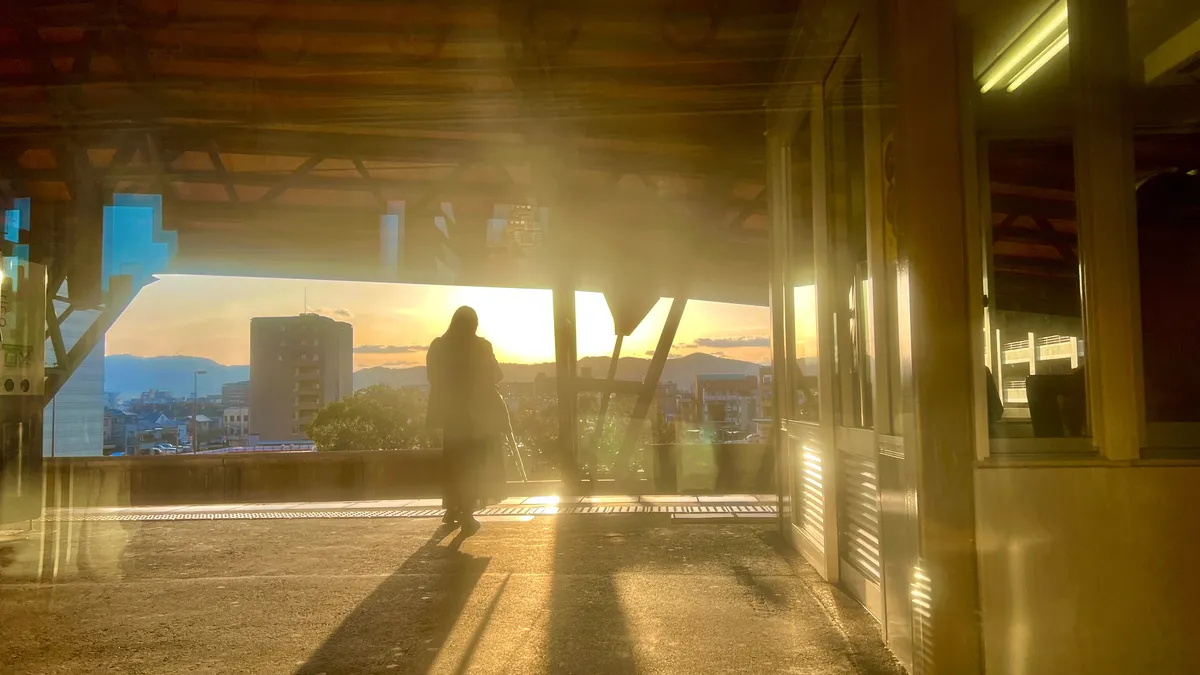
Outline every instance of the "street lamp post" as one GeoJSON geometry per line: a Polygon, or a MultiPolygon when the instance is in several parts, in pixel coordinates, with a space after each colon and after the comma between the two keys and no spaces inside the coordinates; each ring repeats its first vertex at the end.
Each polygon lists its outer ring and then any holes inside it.
{"type": "Polygon", "coordinates": [[[192,454],[196,453],[198,449],[198,442],[199,431],[197,415],[198,393],[198,375],[206,374],[206,370],[196,370],[194,374],[193,403],[192,410],[192,454]]]}

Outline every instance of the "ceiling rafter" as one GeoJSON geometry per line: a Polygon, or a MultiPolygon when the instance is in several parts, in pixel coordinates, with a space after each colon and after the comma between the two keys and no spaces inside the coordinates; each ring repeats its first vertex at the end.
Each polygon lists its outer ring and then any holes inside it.
{"type": "MultiPolygon", "coordinates": [[[[417,178],[398,179],[382,178],[368,172],[367,176],[343,177],[312,176],[306,168],[320,163],[314,158],[292,173],[280,175],[272,172],[228,172],[174,168],[170,167],[161,172],[151,165],[130,167],[114,160],[108,167],[94,167],[95,179],[108,187],[127,181],[165,181],[175,184],[188,183],[269,188],[269,192],[253,203],[264,205],[271,203],[291,189],[341,190],[373,193],[381,210],[386,210],[387,193],[406,195],[424,200],[434,193],[445,201],[478,198],[490,199],[498,203],[527,203],[533,192],[533,186],[506,180],[495,182],[462,182],[452,185],[443,184],[440,178],[421,179],[417,178]]],[[[754,202],[729,195],[718,195],[702,192],[668,197],[663,200],[695,205],[693,209],[699,212],[715,208],[723,213],[731,207],[752,214],[765,214],[765,207],[755,209],[754,202]]],[[[68,180],[58,169],[23,169],[16,175],[22,180],[39,182],[68,180]]],[[[425,208],[430,203],[423,201],[413,207],[425,208]]],[[[610,187],[614,180],[601,186],[602,190],[610,187]]]]}
{"type": "MultiPolygon", "coordinates": [[[[318,127],[303,130],[237,125],[212,129],[198,128],[168,120],[154,125],[155,132],[178,149],[204,151],[214,140],[224,153],[291,156],[305,158],[317,155],[330,158],[413,163],[423,165],[444,165],[465,162],[487,162],[499,165],[526,165],[536,153],[536,149],[505,134],[455,134],[439,137],[397,135],[404,132],[380,133],[337,133],[318,127]]],[[[751,182],[764,180],[762,153],[721,151],[717,163],[711,150],[681,146],[660,147],[647,144],[611,143],[606,139],[580,139],[573,155],[573,166],[580,169],[676,175],[682,177],[706,178],[718,170],[751,182]]],[[[67,134],[57,126],[26,126],[0,131],[0,137],[6,136],[23,148],[44,147],[67,134]]],[[[74,128],[69,135],[83,146],[93,148],[113,148],[114,137],[142,125],[116,124],[106,128],[74,128]]]]}
{"type": "MultiPolygon", "coordinates": [[[[361,158],[355,156],[352,160],[356,170],[364,181],[372,181],[372,177],[361,158]]],[[[376,199],[382,211],[386,211],[388,207],[387,200],[377,183],[370,188],[376,199]]]]}
{"type": "Polygon", "coordinates": [[[313,155],[306,160],[290,174],[274,186],[254,203],[261,205],[273,204],[282,194],[295,185],[326,158],[321,155],[313,155]]]}
{"type": "Polygon", "coordinates": [[[236,188],[234,180],[227,169],[222,159],[220,150],[215,141],[210,142],[208,155],[215,169],[225,183],[226,191],[230,202],[237,203],[241,201],[236,188]]]}

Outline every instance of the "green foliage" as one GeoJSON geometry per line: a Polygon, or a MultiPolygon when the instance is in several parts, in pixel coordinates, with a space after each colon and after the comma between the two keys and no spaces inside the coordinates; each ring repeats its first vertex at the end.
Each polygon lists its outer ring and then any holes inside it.
{"type": "MultiPolygon", "coordinates": [[[[620,445],[624,441],[637,396],[623,395],[611,397],[602,433],[597,439],[596,430],[599,416],[600,396],[594,393],[585,393],[578,396],[578,434],[582,468],[604,475],[610,475],[619,470],[637,470],[644,454],[636,452],[622,460],[618,456],[620,445]]],[[[559,478],[563,469],[558,438],[558,403],[556,398],[530,398],[521,401],[520,405],[510,416],[514,434],[520,446],[525,467],[531,480],[559,478]]],[[[642,424],[639,442],[668,443],[675,441],[675,427],[667,422],[656,406],[642,424]]]]}
{"type": "Polygon", "coordinates": [[[676,442],[676,427],[667,421],[664,414],[660,410],[656,410],[653,418],[652,437],[651,439],[653,444],[670,444],[676,442]]]}
{"type": "Polygon", "coordinates": [[[513,432],[521,448],[523,459],[530,477],[536,479],[554,477],[559,463],[558,440],[558,408],[556,399],[530,399],[522,402],[520,406],[511,416],[513,432]]]}
{"type": "Polygon", "coordinates": [[[418,390],[393,388],[386,385],[375,385],[358,391],[350,397],[328,405],[321,409],[306,429],[307,434],[321,451],[361,451],[414,449],[425,444],[424,421],[426,406],[425,396],[418,390]]]}

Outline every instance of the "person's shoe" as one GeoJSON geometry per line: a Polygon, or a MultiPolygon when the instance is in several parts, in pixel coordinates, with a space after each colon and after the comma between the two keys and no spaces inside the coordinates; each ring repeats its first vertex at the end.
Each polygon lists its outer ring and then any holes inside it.
{"type": "Polygon", "coordinates": [[[443,517],[441,523],[448,525],[455,524],[459,521],[456,515],[448,511],[443,517]]]}
{"type": "Polygon", "coordinates": [[[462,525],[461,534],[464,538],[472,536],[479,531],[481,526],[480,522],[473,517],[469,517],[462,525]]]}

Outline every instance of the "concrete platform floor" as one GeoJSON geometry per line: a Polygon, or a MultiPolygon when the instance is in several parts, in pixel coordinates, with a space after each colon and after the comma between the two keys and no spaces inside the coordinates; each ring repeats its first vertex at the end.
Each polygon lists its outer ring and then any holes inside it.
{"type": "Polygon", "coordinates": [[[691,524],[657,514],[554,516],[488,522],[455,553],[437,519],[308,519],[38,523],[33,532],[7,532],[0,536],[0,673],[258,673],[568,674],[894,674],[902,672],[882,646],[876,624],[853,600],[828,585],[784,548],[773,523],[691,524]]]}

